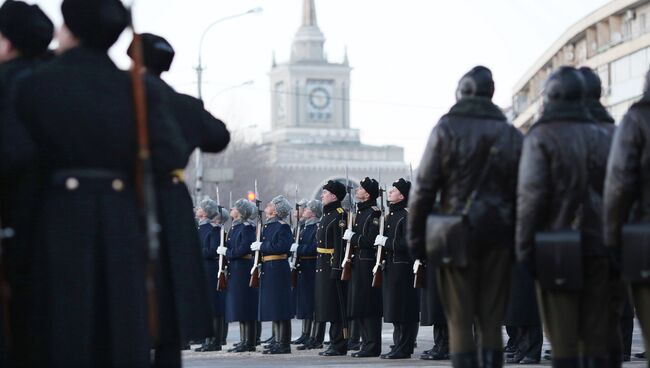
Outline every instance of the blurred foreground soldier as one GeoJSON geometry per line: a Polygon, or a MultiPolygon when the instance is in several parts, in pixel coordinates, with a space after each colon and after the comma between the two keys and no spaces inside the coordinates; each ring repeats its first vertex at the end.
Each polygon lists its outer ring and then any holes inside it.
{"type": "MultiPolygon", "coordinates": [[[[180,366],[180,353],[176,347],[195,339],[213,335],[212,323],[212,314],[209,309],[210,303],[208,296],[216,292],[206,284],[205,274],[197,264],[201,263],[201,248],[193,219],[189,216],[192,206],[192,201],[184,181],[184,168],[193,150],[199,147],[202,151],[215,153],[224,149],[230,141],[230,135],[222,121],[215,118],[204,109],[201,101],[190,96],[177,93],[160,78],[161,74],[169,70],[175,55],[173,48],[164,38],[146,33],[141,35],[144,65],[150,82],[165,94],[170,111],[175,117],[187,145],[185,164],[169,173],[158,176],[156,184],[158,199],[159,216],[162,227],[158,285],[160,333],[155,360],[170,365],[180,366]]],[[[133,44],[127,49],[130,57],[133,52],[133,44]]]]}
{"type": "Polygon", "coordinates": [[[419,290],[414,288],[413,261],[410,256],[406,240],[406,228],[408,213],[408,197],[412,183],[403,179],[398,179],[388,192],[389,212],[386,217],[385,224],[384,236],[378,235],[375,241],[375,245],[382,245],[385,252],[384,278],[382,283],[383,293],[383,300],[384,322],[392,323],[396,331],[393,342],[394,346],[390,353],[380,356],[385,359],[403,359],[410,358],[413,351],[418,332],[419,312],[419,290]]]}
{"type": "MultiPolygon", "coordinates": [[[[608,323],[607,342],[609,354],[609,360],[608,367],[621,367],[625,354],[623,331],[624,314],[629,320],[630,310],[628,291],[620,273],[615,271],[616,265],[610,264],[609,283],[608,323]]],[[[587,67],[583,67],[579,69],[584,79],[586,87],[586,97],[585,102],[590,114],[599,127],[607,131],[602,143],[604,152],[609,153],[612,139],[615,131],[614,120],[601,103],[602,83],[595,71],[587,67]]],[[[597,188],[601,199],[604,189],[604,181],[597,182],[597,188]]],[[[599,173],[598,180],[602,180],[603,173],[599,173]]],[[[627,352],[628,361],[631,353],[627,352]]]]}
{"type": "Polygon", "coordinates": [[[282,196],[277,196],[265,206],[265,214],[267,218],[260,242],[254,242],[251,246],[252,251],[261,251],[262,257],[262,264],[260,285],[259,322],[271,321],[274,332],[275,340],[268,349],[263,351],[264,354],[286,354],[291,353],[290,341],[291,337],[291,316],[290,304],[291,272],[287,259],[293,240],[291,229],[285,220],[291,215],[291,206],[286,198],[282,196]]]}
{"type": "Polygon", "coordinates": [[[254,211],[258,211],[245,199],[238,199],[229,212],[232,219],[232,225],[228,234],[226,245],[221,246],[216,250],[220,254],[225,254],[228,260],[228,285],[226,291],[226,323],[239,321],[241,342],[227,352],[240,352],[255,351],[257,337],[258,289],[249,287],[250,271],[253,266],[253,258],[250,245],[255,241],[255,227],[250,218],[254,211]]]}
{"type": "MultiPolygon", "coordinates": [[[[41,361],[40,366],[63,367],[80,366],[149,367],[151,342],[148,332],[147,299],[145,284],[146,251],[134,186],[134,176],[137,150],[132,85],[129,75],[116,67],[106,52],[127,26],[128,15],[121,2],[114,0],[63,0],[62,7],[64,24],[57,34],[61,56],[17,83],[15,105],[17,117],[26,127],[36,147],[35,154],[44,187],[39,218],[48,220],[41,223],[33,263],[37,270],[35,289],[41,296],[40,308],[45,317],[32,352],[41,361]]],[[[154,87],[147,85],[148,121],[154,173],[167,173],[185,165],[185,145],[154,87]]]]}
{"type": "Polygon", "coordinates": [[[607,364],[608,300],[609,265],[602,239],[601,215],[603,186],[608,149],[613,127],[610,123],[595,123],[585,106],[586,87],[582,73],[571,67],[561,67],[549,77],[545,85],[543,114],[525,137],[519,172],[517,212],[517,260],[537,279],[539,304],[545,328],[552,347],[553,367],[603,367],[607,364]]]}
{"type": "Polygon", "coordinates": [[[501,326],[508,298],[513,240],[516,175],[522,138],[520,133],[509,124],[501,111],[491,100],[494,90],[492,74],[486,67],[477,66],[460,79],[456,95],[458,101],[433,129],[411,193],[408,238],[412,254],[417,259],[427,259],[428,266],[439,266],[438,277],[441,298],[448,320],[453,367],[479,367],[473,330],[475,324],[478,337],[482,367],[497,367],[503,364],[501,326]],[[460,228],[469,222],[471,229],[464,228],[456,233],[446,233],[445,220],[453,220],[460,228]],[[439,239],[454,239],[450,244],[439,243],[439,239]],[[438,239],[428,244],[426,238],[438,239]],[[435,203],[439,193],[440,203],[435,203]]]}
{"type": "Polygon", "coordinates": [[[614,261],[614,272],[621,270],[630,287],[636,314],[642,329],[646,352],[650,350],[650,270],[648,270],[649,258],[648,230],[650,221],[650,178],[648,169],[650,162],[650,73],[648,73],[643,97],[633,105],[623,118],[614,137],[608,163],[605,190],[604,214],[605,218],[605,240],[614,261]]]}
{"type": "Polygon", "coordinates": [[[366,177],[356,189],[357,209],[352,230],[346,230],[343,236],[344,241],[350,241],[353,248],[352,269],[352,274],[348,287],[348,318],[356,320],[359,325],[362,344],[360,351],[353,353],[351,357],[376,357],[381,354],[382,302],[381,288],[372,288],[373,270],[376,259],[376,250],[375,239],[379,232],[379,218],[381,214],[380,209],[376,206],[379,195],[379,185],[377,181],[366,177]]]}
{"type": "Polygon", "coordinates": [[[10,300],[8,294],[2,295],[0,331],[0,366],[6,365],[6,342],[11,341],[10,364],[14,366],[25,366],[30,365],[35,334],[34,329],[28,323],[38,310],[37,301],[41,296],[32,293],[30,277],[32,273],[30,269],[33,263],[28,256],[33,245],[33,213],[37,210],[38,198],[36,165],[23,163],[17,156],[21,156],[20,150],[31,147],[31,143],[23,125],[13,119],[4,118],[5,108],[12,103],[14,85],[15,81],[30,74],[39,63],[38,58],[45,52],[53,36],[53,24],[38,6],[10,0],[5,2],[0,9],[0,221],[0,229],[2,262],[3,292],[10,292],[10,300]],[[8,321],[4,317],[10,317],[9,326],[4,326],[8,321]],[[10,326],[9,336],[3,336],[10,326]],[[4,236],[13,233],[11,237],[4,236]],[[8,307],[9,311],[2,311],[8,307]]]}
{"type": "Polygon", "coordinates": [[[303,344],[296,349],[300,350],[322,348],[326,323],[313,321],[314,311],[314,296],[316,271],[317,245],[316,234],[319,222],[323,212],[320,200],[312,200],[307,202],[302,214],[302,219],[305,227],[301,230],[299,239],[292,246],[292,251],[295,249],[298,255],[298,271],[296,292],[297,294],[297,311],[296,318],[303,319],[303,324],[308,324],[307,331],[310,332],[303,344]]]}
{"type": "Polygon", "coordinates": [[[340,204],[346,195],[346,186],[338,182],[330,180],[323,187],[321,198],[323,205],[323,216],[317,228],[317,254],[315,289],[315,314],[314,321],[319,322],[330,322],[329,336],[330,344],[327,350],[318,354],[322,356],[341,356],[347,354],[348,346],[346,300],[347,302],[347,283],[341,281],[342,265],[345,255],[345,244],[342,238],[344,230],[347,226],[347,214],[340,204]]]}

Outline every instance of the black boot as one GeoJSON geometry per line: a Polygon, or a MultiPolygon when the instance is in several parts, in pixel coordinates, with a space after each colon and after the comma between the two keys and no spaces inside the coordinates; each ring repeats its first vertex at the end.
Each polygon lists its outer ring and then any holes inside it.
{"type": "Polygon", "coordinates": [[[555,368],[571,368],[580,367],[580,359],[578,358],[552,358],[552,367],[555,368]]]}
{"type": "Polygon", "coordinates": [[[195,351],[202,352],[221,351],[222,349],[219,339],[214,337],[212,338],[208,338],[202,347],[195,350],[195,351]]]}
{"type": "Polygon", "coordinates": [[[239,324],[240,328],[240,337],[241,341],[238,343],[234,344],[233,348],[227,350],[227,352],[241,352],[250,351],[248,346],[247,346],[250,342],[247,337],[248,328],[247,324],[251,323],[249,322],[241,322],[240,320],[239,324]]]}
{"type": "Polygon", "coordinates": [[[455,368],[478,368],[479,366],[476,352],[470,352],[468,353],[460,353],[452,354],[451,357],[452,366],[455,368]]]}
{"type": "Polygon", "coordinates": [[[284,321],[274,321],[273,326],[275,331],[276,343],[275,345],[268,349],[263,351],[263,354],[291,354],[290,340],[291,342],[291,321],[289,320],[284,321]]]}
{"type": "Polygon", "coordinates": [[[221,338],[221,344],[222,346],[227,344],[228,328],[228,323],[226,323],[225,318],[225,316],[223,316],[219,318],[219,321],[221,325],[221,329],[222,333],[221,338]]]}
{"type": "Polygon", "coordinates": [[[301,336],[297,339],[293,341],[291,341],[291,344],[304,344],[309,339],[312,322],[312,320],[308,319],[304,319],[302,322],[302,331],[301,336]]]}
{"type": "Polygon", "coordinates": [[[323,348],[323,343],[325,331],[325,322],[319,322],[313,321],[310,330],[310,336],[308,340],[302,345],[296,348],[299,350],[304,350],[319,349],[323,348]]]}
{"type": "Polygon", "coordinates": [[[261,322],[257,321],[255,321],[256,326],[255,329],[256,333],[256,337],[255,346],[261,345],[261,335],[262,327],[261,322]]]}
{"type": "Polygon", "coordinates": [[[488,349],[484,348],[481,355],[482,357],[482,368],[499,368],[503,366],[503,359],[504,355],[502,350],[492,349],[488,349]]]}

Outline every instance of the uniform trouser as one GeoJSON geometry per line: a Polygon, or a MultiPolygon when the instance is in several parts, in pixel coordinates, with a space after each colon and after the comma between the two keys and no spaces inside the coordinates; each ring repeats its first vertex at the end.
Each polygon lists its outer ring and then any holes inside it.
{"type": "Polygon", "coordinates": [[[450,342],[450,350],[452,354],[475,352],[476,348],[473,331],[473,326],[475,322],[480,346],[485,349],[503,350],[501,327],[508,301],[512,258],[510,249],[490,249],[482,252],[469,260],[467,267],[443,267],[438,270],[438,279],[441,302],[448,322],[450,342]]]}
{"type": "Polygon", "coordinates": [[[449,350],[449,330],[447,325],[438,325],[434,324],[433,328],[434,336],[434,347],[437,346],[439,351],[448,352],[449,350]]]}
{"type": "Polygon", "coordinates": [[[625,285],[621,278],[612,275],[608,283],[610,293],[608,311],[608,326],[607,341],[609,356],[610,367],[620,367],[622,363],[623,351],[622,318],[623,308],[627,294],[627,290],[625,285]]]}
{"type": "Polygon", "coordinates": [[[369,317],[367,318],[361,318],[356,320],[360,328],[360,331],[362,343],[362,351],[374,354],[381,354],[381,339],[382,321],[381,317],[369,317]]]}
{"type": "Polygon", "coordinates": [[[349,342],[352,343],[359,343],[359,342],[361,338],[361,327],[358,319],[353,319],[348,322],[349,326],[349,342]]]}
{"type": "Polygon", "coordinates": [[[631,357],[631,349],[633,337],[634,323],[634,317],[626,317],[621,318],[621,330],[623,347],[622,350],[623,356],[627,357],[631,357]]]}
{"type": "Polygon", "coordinates": [[[394,347],[392,351],[397,352],[401,352],[407,354],[413,354],[415,342],[416,340],[419,328],[419,322],[393,322],[394,329],[397,333],[394,332],[393,337],[393,341],[394,347]]]}
{"type": "Polygon", "coordinates": [[[645,345],[646,354],[650,353],[650,284],[633,284],[631,287],[631,293],[633,298],[636,315],[641,327],[645,345]]]}
{"type": "Polygon", "coordinates": [[[584,257],[583,262],[583,287],[579,292],[569,291],[543,290],[538,287],[538,301],[546,332],[551,344],[554,359],[560,359],[584,357],[604,359],[608,356],[607,344],[609,296],[609,261],[604,257],[584,257]]]}
{"type": "Polygon", "coordinates": [[[330,322],[329,336],[330,340],[330,350],[335,350],[342,353],[347,353],[348,349],[348,340],[344,336],[343,330],[345,324],[341,320],[337,322],[330,322]]]}

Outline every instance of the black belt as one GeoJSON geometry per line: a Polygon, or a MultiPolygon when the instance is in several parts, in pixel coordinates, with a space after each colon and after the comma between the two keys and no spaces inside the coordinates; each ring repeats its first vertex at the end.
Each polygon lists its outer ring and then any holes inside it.
{"type": "Polygon", "coordinates": [[[98,190],[102,191],[107,190],[118,192],[124,191],[131,186],[127,175],[122,172],[95,168],[89,168],[87,169],[68,169],[55,171],[51,177],[51,183],[55,188],[62,189],[69,192],[73,192],[81,190],[98,190]]]}

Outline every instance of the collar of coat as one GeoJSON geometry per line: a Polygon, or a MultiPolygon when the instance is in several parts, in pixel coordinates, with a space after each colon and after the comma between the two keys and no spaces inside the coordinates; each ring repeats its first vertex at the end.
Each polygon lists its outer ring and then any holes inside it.
{"type": "Polygon", "coordinates": [[[316,217],[312,218],[311,218],[305,221],[305,226],[308,226],[316,224],[320,221],[320,219],[316,217]]]}
{"type": "Polygon", "coordinates": [[[362,211],[366,209],[376,205],[376,200],[369,199],[369,200],[363,202],[359,202],[357,203],[357,207],[358,211],[362,211]]]}
{"type": "Polygon", "coordinates": [[[450,111],[445,115],[448,116],[475,117],[476,118],[486,118],[506,121],[507,119],[499,107],[494,104],[490,99],[483,97],[464,97],[451,107],[450,111]]]}
{"type": "Polygon", "coordinates": [[[554,102],[546,103],[543,108],[542,114],[541,116],[534,125],[557,121],[565,121],[584,122],[591,123],[594,119],[587,108],[584,103],[572,101],[571,102],[565,101],[556,101],[554,102]]]}
{"type": "Polygon", "coordinates": [[[200,226],[211,223],[209,219],[201,219],[200,221],[199,219],[198,225],[200,226]]]}
{"type": "Polygon", "coordinates": [[[594,99],[589,99],[585,102],[591,116],[598,122],[603,123],[609,123],[613,124],[615,121],[603,105],[598,100],[594,99]]]}
{"type": "Polygon", "coordinates": [[[335,201],[324,206],[323,211],[326,214],[336,210],[336,209],[341,207],[341,202],[339,201],[335,201]]]}
{"type": "Polygon", "coordinates": [[[244,223],[244,222],[241,218],[239,219],[233,220],[232,224],[231,226],[233,227],[240,224],[244,223]]]}
{"type": "Polygon", "coordinates": [[[66,51],[57,59],[65,62],[70,61],[74,63],[78,63],[89,64],[94,66],[105,67],[107,66],[116,68],[116,66],[105,51],[83,46],[79,46],[66,51]]]}
{"type": "Polygon", "coordinates": [[[407,207],[407,202],[408,201],[404,200],[397,203],[391,204],[389,205],[389,209],[391,212],[395,212],[403,209],[407,207]]]}
{"type": "Polygon", "coordinates": [[[632,105],[632,107],[637,106],[643,106],[647,107],[650,106],[650,91],[645,91],[641,99],[632,105]]]}

